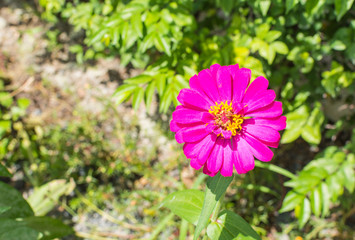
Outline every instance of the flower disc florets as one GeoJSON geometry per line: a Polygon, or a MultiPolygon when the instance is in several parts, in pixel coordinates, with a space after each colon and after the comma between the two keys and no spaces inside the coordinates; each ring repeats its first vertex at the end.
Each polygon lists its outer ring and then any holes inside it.
{"type": "Polygon", "coordinates": [[[226,102],[220,102],[219,105],[216,101],[215,105],[210,107],[209,114],[210,112],[213,116],[214,114],[215,125],[223,129],[224,130],[230,131],[232,136],[237,136],[235,135],[239,134],[242,129],[242,124],[244,120],[244,117],[240,114],[236,114],[234,111],[233,107],[233,103],[229,101],[224,101],[226,102]]]}

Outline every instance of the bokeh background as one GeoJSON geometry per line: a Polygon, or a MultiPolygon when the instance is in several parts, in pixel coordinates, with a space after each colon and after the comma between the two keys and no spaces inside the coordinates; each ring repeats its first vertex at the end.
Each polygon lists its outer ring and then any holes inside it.
{"type": "Polygon", "coordinates": [[[40,238],[45,239],[192,239],[194,228],[192,224],[181,225],[181,219],[159,205],[169,193],[179,190],[195,188],[204,189],[204,176],[191,168],[169,129],[169,121],[180,89],[186,87],[191,76],[215,63],[223,65],[235,64],[252,69],[253,77],[264,75],[270,82],[270,88],[274,89],[288,119],[287,126],[271,164],[259,164],[248,174],[236,176],[226,195],[225,207],[237,213],[247,220],[264,239],[354,239],[355,219],[355,82],[355,6],[352,0],[262,0],[250,1],[210,0],[136,0],[132,1],[110,0],[0,0],[0,240],[30,240],[40,238]]]}

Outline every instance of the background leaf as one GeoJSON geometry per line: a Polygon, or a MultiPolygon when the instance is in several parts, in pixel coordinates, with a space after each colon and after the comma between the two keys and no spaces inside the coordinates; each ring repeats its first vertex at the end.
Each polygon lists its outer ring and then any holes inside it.
{"type": "Polygon", "coordinates": [[[250,240],[254,239],[261,240],[260,236],[256,233],[252,227],[240,216],[233,212],[228,210],[223,210],[220,214],[217,220],[209,224],[207,228],[207,235],[212,239],[226,240],[233,239],[246,239],[250,240]]]}
{"type": "Polygon", "coordinates": [[[194,189],[178,191],[168,195],[164,200],[161,205],[168,208],[177,215],[182,218],[188,221],[188,222],[196,225],[198,220],[201,213],[204,197],[204,193],[198,190],[194,189]]]}

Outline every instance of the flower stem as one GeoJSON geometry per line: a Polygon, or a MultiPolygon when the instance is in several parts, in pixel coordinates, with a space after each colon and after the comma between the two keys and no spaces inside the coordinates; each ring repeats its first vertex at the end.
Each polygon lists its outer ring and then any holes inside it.
{"type": "Polygon", "coordinates": [[[223,194],[220,198],[216,204],[215,208],[214,209],[211,217],[211,221],[213,222],[217,220],[222,204],[225,194],[223,194]]]}

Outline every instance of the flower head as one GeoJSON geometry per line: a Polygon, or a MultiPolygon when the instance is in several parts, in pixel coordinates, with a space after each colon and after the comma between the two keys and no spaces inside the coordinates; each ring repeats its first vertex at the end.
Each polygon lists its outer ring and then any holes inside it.
{"type": "Polygon", "coordinates": [[[274,101],[276,96],[274,90],[268,90],[268,80],[263,77],[258,77],[250,83],[251,70],[246,68],[239,68],[238,65],[222,66],[215,64],[190,78],[190,89],[182,89],[177,97],[181,105],[177,106],[170,124],[171,131],[176,132],[175,137],[178,143],[184,143],[183,149],[186,156],[191,159],[190,163],[193,168],[198,169],[203,168],[203,173],[213,176],[219,172],[224,176],[232,176],[234,166],[238,174],[246,173],[255,167],[254,157],[262,161],[271,161],[273,154],[269,147],[277,148],[280,138],[279,131],[286,128],[286,117],[282,115],[282,106],[281,102],[274,101]]]}

